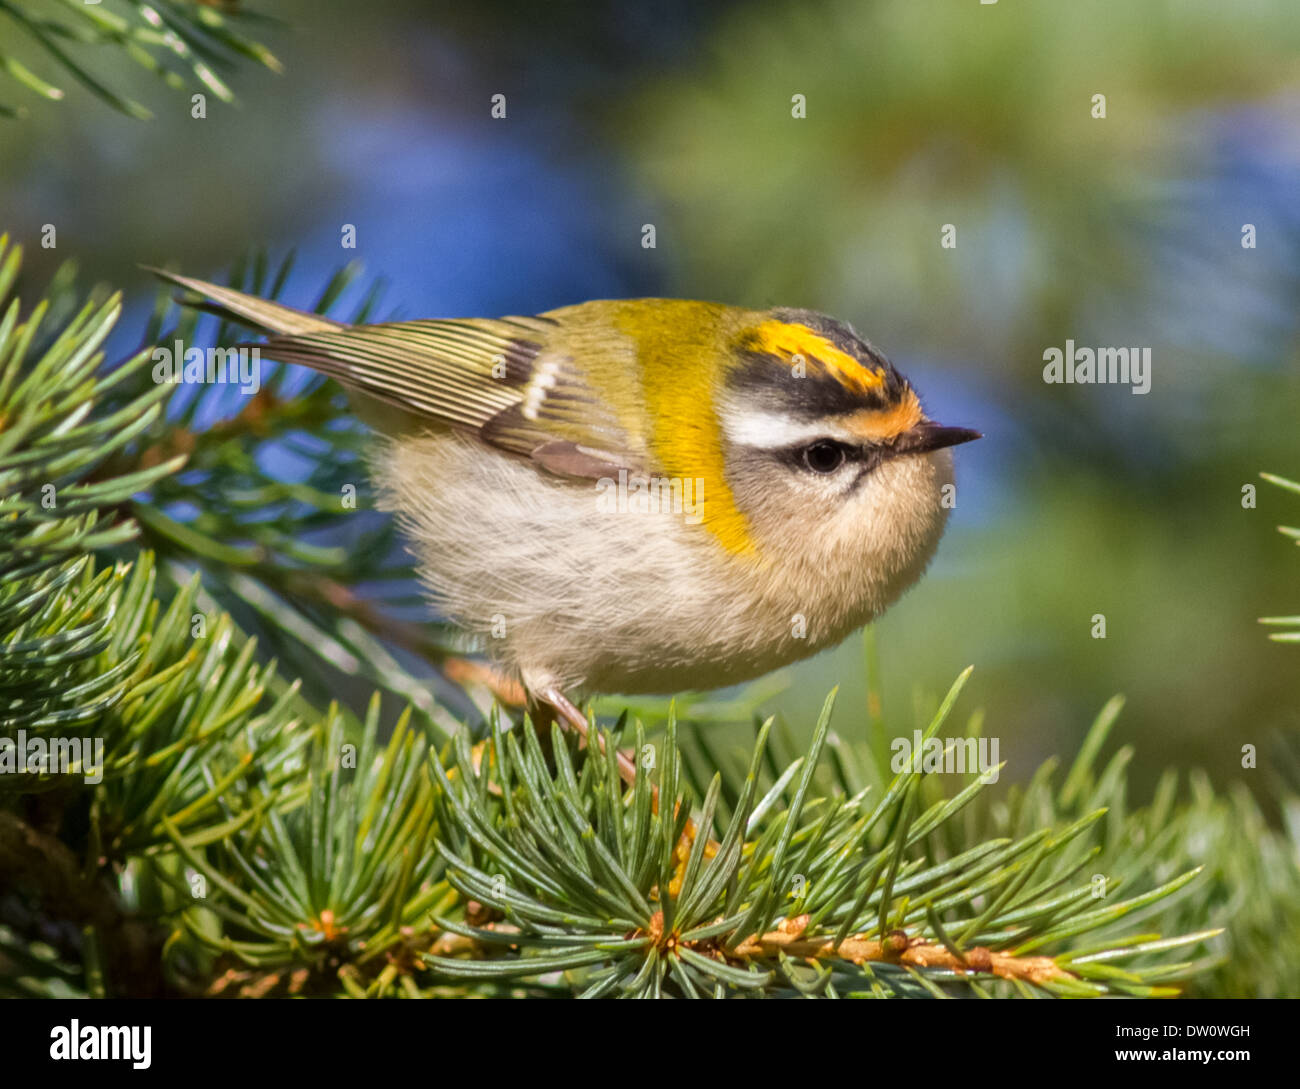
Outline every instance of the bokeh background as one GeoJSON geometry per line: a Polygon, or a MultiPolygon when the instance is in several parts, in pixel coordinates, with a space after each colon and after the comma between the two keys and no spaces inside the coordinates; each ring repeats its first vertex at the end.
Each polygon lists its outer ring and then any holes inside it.
{"type": "MultiPolygon", "coordinates": [[[[959,503],[930,575],[875,626],[885,713],[894,733],[909,731],[966,664],[977,666],[962,706],[980,708],[1014,779],[1056,752],[1068,756],[1099,707],[1116,691],[1129,698],[1117,735],[1135,744],[1138,786],[1166,765],[1207,767],[1220,782],[1264,775],[1240,770],[1242,744],[1260,745],[1261,761],[1300,729],[1300,647],[1270,642],[1257,617],[1300,611],[1300,552],[1272,527],[1297,518],[1300,499],[1259,481],[1261,469],[1300,478],[1300,9],[1293,2],[880,0],[544,4],[264,0],[259,9],[285,22],[255,29],[285,64],[282,76],[251,67],[233,78],[240,102],[191,119],[189,101],[128,74],[125,85],[157,113],[147,124],[120,116],[81,91],[62,104],[35,103],[31,122],[0,121],[0,225],[26,244],[33,282],[73,255],[86,273],[132,292],[118,347],[140,336],[154,291],[138,264],[167,262],[212,277],[253,246],[300,255],[284,299],[305,306],[331,271],[354,257],[388,281],[387,306],[407,317],[529,313],[593,297],[667,295],[820,309],[851,321],[913,378],[934,417],[984,430],[985,440],[958,450],[959,503]],[[1153,389],[1043,384],[1043,351],[1070,338],[1080,345],[1151,347],[1153,389]],[[58,225],[58,250],[39,248],[44,223],[58,225]],[[357,250],[340,249],[341,225],[357,226],[357,250]],[[505,94],[507,118],[490,117],[490,97],[505,94]],[[1257,508],[1243,509],[1242,487],[1259,485],[1257,508]],[[940,247],[943,225],[957,226],[957,248],[940,247]],[[642,225],[655,224],[657,248],[642,248],[642,225]],[[791,117],[794,94],[806,95],[807,118],[791,117]],[[1092,95],[1106,95],[1106,119],[1092,117],[1092,95]],[[1095,613],[1106,615],[1106,639],[1091,637],[1095,613]],[[1255,226],[1257,247],[1242,248],[1243,224],[1255,226]]],[[[830,685],[841,684],[841,732],[857,729],[865,696],[863,645],[855,639],[761,687],[761,703],[806,728],[830,685]]]]}

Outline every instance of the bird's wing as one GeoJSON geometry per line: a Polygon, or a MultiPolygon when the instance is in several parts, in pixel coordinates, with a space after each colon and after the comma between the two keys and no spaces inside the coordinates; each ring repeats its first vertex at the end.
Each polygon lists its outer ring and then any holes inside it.
{"type": "Polygon", "coordinates": [[[215,304],[205,308],[221,317],[269,334],[293,334],[344,328],[344,324],[314,313],[299,310],[225,286],[181,275],[151,266],[142,266],[157,277],[181,287],[215,304]]]}
{"type": "Polygon", "coordinates": [[[557,322],[544,317],[412,321],[363,325],[344,325],[205,281],[159,272],[164,278],[209,298],[238,319],[272,333],[264,344],[251,345],[270,358],[313,368],[370,397],[438,423],[471,432],[487,443],[531,458],[548,471],[565,476],[598,478],[643,465],[644,453],[589,385],[577,361],[559,351],[545,349],[557,322]]]}

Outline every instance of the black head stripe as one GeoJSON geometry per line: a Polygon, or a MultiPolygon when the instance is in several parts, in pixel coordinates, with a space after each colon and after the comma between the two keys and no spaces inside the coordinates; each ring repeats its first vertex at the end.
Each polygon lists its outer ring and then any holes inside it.
{"type": "Polygon", "coordinates": [[[782,353],[772,353],[742,340],[738,348],[738,364],[728,374],[728,391],[771,411],[810,420],[863,410],[883,410],[895,404],[906,394],[907,383],[885,356],[856,334],[849,325],[813,311],[784,309],[771,312],[774,319],[787,324],[803,326],[883,377],[883,381],[864,390],[852,388],[839,379],[833,371],[811,359],[799,365],[782,353]]]}
{"type": "Polygon", "coordinates": [[[747,400],[753,400],[768,410],[791,416],[797,419],[816,419],[866,408],[884,408],[888,403],[883,389],[875,389],[862,393],[850,390],[834,377],[813,364],[797,368],[787,360],[757,351],[741,351],[738,365],[729,373],[728,390],[747,400]]]}

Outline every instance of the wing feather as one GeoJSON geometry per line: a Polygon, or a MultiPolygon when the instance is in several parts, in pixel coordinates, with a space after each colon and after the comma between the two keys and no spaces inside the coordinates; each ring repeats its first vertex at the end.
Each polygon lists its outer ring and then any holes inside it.
{"type": "Polygon", "coordinates": [[[348,327],[334,332],[270,338],[261,348],[271,358],[303,364],[326,373],[375,398],[457,425],[480,429],[499,413],[522,401],[520,378],[531,369],[531,361],[541,350],[541,343],[522,341],[491,329],[488,322],[478,320],[468,329],[456,328],[453,322],[407,322],[348,327]]]}
{"type": "Polygon", "coordinates": [[[532,458],[541,468],[561,476],[592,477],[641,466],[645,455],[605,402],[591,387],[581,363],[558,349],[548,348],[563,325],[553,317],[506,317],[498,319],[435,319],[350,326],[223,286],[154,269],[155,274],[215,302],[232,317],[269,334],[266,342],[239,346],[258,349],[269,358],[310,367],[371,398],[443,424],[467,430],[497,447],[532,458]]]}

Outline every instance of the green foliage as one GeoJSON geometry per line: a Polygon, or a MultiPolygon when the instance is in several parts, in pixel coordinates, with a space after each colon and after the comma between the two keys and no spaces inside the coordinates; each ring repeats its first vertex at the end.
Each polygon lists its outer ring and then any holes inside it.
{"type": "Polygon", "coordinates": [[[1019,363],[1086,322],[1097,285],[1117,298],[1160,283],[1148,273],[1191,235],[1205,259],[1224,260],[1209,238],[1172,229],[1186,211],[1159,183],[1159,171],[1185,156],[1209,160],[1215,141],[1191,139],[1182,112],[1235,105],[1285,88],[1300,35],[1300,13],[1290,4],[1259,4],[1244,10],[1209,4],[1168,9],[1116,0],[1080,5],[1022,0],[1011,19],[976,5],[945,5],[939,23],[931,6],[906,0],[830,0],[817,6],[736,4],[720,17],[684,72],[645,85],[617,120],[636,135],[631,154],[674,213],[675,230],[711,241],[682,252],[687,293],[746,300],[812,300],[849,319],[889,313],[892,337],[916,350],[979,356],[1012,383],[1029,373],[1019,363]],[[943,223],[961,225],[957,251],[938,245],[943,223]],[[794,58],[799,78],[775,87],[768,74],[789,67],[794,58]],[[1107,120],[1094,119],[1093,95],[1105,91],[1107,120]],[[1217,62],[1211,74],[1200,63],[1206,44],[1213,43],[1217,62]],[[794,117],[794,93],[805,99],[806,117],[794,117]],[[1100,56],[1106,57],[1104,88],[1097,81],[1100,56]],[[997,254],[997,289],[988,280],[997,254]]]}
{"type": "MultiPolygon", "coordinates": [[[[1001,790],[976,773],[940,777],[913,763],[896,770],[866,729],[832,730],[832,693],[805,749],[793,747],[781,722],[756,722],[753,745],[721,746],[699,720],[670,713],[662,737],[624,716],[593,749],[492,713],[477,744],[467,728],[450,735],[419,705],[386,725],[380,693],[369,693],[361,721],[336,704],[321,710],[216,601],[259,597],[263,626],[298,625],[300,643],[329,639],[355,657],[363,682],[394,693],[420,686],[385,649],[386,613],[373,610],[367,635],[341,623],[276,572],[322,573],[368,605],[356,582],[368,572],[331,547],[305,548],[292,535],[298,513],[325,525],[340,514],[327,475],[283,489],[258,467],[257,448],[302,426],[329,427],[332,392],[276,373],[261,404],[204,427],[201,406],[163,403],[171,387],[148,380],[149,350],[106,368],[102,346],[119,313],[119,298],[93,299],[50,329],[48,299],[24,316],[10,293],[19,256],[0,241],[0,739],[103,738],[102,782],[83,764],[0,776],[0,994],[441,996],[446,995],[907,996],[1033,994],[1298,993],[1296,842],[1269,826],[1247,794],[1217,797],[1201,778],[1183,792],[1171,773],[1147,807],[1126,804],[1127,749],[1100,761],[1120,703],[1105,707],[1064,777],[1050,760],[1026,786],[1001,790]],[[638,760],[634,783],[621,782],[613,749],[632,740],[638,760]],[[159,551],[138,547],[136,515],[159,551]]],[[[924,735],[935,740],[952,720],[968,669],[940,704],[924,735]]],[[[148,336],[171,342],[161,307],[148,336]]],[[[244,275],[266,283],[267,267],[256,263],[244,275]]],[[[961,731],[979,737],[978,714],[961,731]]]]}
{"type": "Polygon", "coordinates": [[[379,703],[373,700],[359,748],[345,742],[342,719],[335,713],[315,737],[298,776],[306,802],[282,815],[273,807],[274,790],[260,799],[265,818],[231,831],[210,851],[203,851],[204,842],[169,823],[167,829],[179,856],[214,887],[214,896],[180,913],[183,930],[209,951],[261,969],[306,967],[318,971],[347,965],[352,971],[338,975],[334,983],[353,987],[353,972],[391,953],[410,929],[426,923],[431,907],[448,899],[446,885],[432,880],[441,866],[429,846],[433,800],[424,739],[411,732],[404,717],[384,748],[377,744],[379,703]],[[357,768],[355,776],[343,776],[342,763],[357,768]]]}
{"type": "MultiPolygon", "coordinates": [[[[1260,623],[1294,629],[1271,633],[1269,639],[1280,642],[1300,642],[1300,615],[1261,618],[1260,623]]],[[[1260,475],[1267,481],[1296,494],[1300,494],[1300,484],[1266,472],[1260,475]]],[[[1300,527],[1288,526],[1278,526],[1278,532],[1300,544],[1300,527]]]]}
{"type": "MultiPolygon", "coordinates": [[[[663,795],[683,798],[681,808],[652,810],[650,782],[643,768],[626,803],[608,737],[604,757],[573,763],[558,732],[553,736],[554,772],[530,730],[523,737],[494,732],[495,774],[477,773],[466,743],[459,744],[456,780],[440,776],[448,880],[464,896],[497,911],[508,926],[489,930],[440,919],[443,928],[509,954],[488,960],[428,959],[442,972],[471,979],[508,979],[564,970],[582,995],[723,997],[731,993],[887,997],[969,992],[983,996],[1040,990],[1061,995],[1162,994],[1157,982],[1181,977],[1189,966],[1166,962],[1163,953],[1210,939],[1208,931],[1171,939],[1120,937],[1116,925],[1187,886],[1195,870],[1120,902],[1099,901],[1080,873],[1099,853],[1090,833],[1107,811],[1097,808],[1075,822],[977,842],[962,842],[952,823],[987,787],[978,776],[951,797],[939,795],[922,809],[925,778],[919,764],[900,772],[877,799],[868,790],[812,792],[829,729],[833,695],[825,705],[810,748],[758,795],[770,721],[761,727],[743,780],[729,783],[736,802],[725,805],[722,772],[714,773],[697,811],[695,790],[677,791],[683,771],[671,716],[658,772],[663,795]],[[1039,962],[1025,956],[1087,934],[1089,945],[1039,962]],[[683,842],[688,812],[698,812],[698,823],[683,842]]],[[[936,736],[969,674],[954,685],[925,735],[936,736]]],[[[646,751],[639,727],[636,752],[646,751]]]]}
{"type": "MultiPolygon", "coordinates": [[[[222,74],[230,72],[241,58],[274,70],[281,68],[273,54],[238,28],[239,22],[268,21],[241,11],[239,0],[108,0],[91,4],[81,0],[0,0],[0,70],[23,88],[49,101],[63,100],[66,91],[35,72],[26,62],[53,68],[76,80],[102,101],[133,118],[147,119],[153,116],[145,106],[114,89],[79,58],[87,52],[122,56],[177,92],[200,87],[229,103],[234,97],[222,74]],[[29,53],[41,56],[46,64],[36,63],[29,53]]],[[[27,111],[0,101],[0,116],[19,117],[27,111]]]]}

